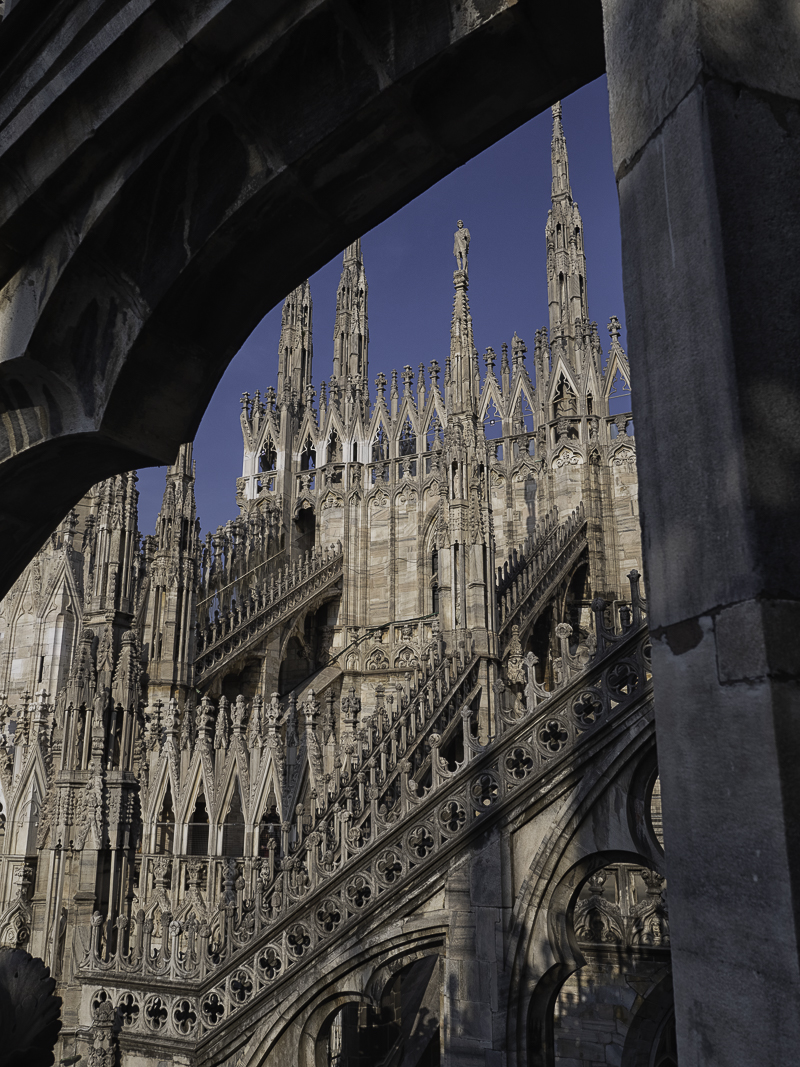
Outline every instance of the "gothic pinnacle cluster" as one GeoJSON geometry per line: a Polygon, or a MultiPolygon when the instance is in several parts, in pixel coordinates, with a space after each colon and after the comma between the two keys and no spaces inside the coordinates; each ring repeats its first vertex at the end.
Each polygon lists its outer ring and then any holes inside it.
{"type": "MultiPolygon", "coordinates": [[[[630,413],[612,413],[608,403],[630,376],[616,318],[605,366],[596,324],[589,322],[581,219],[573,199],[559,105],[553,108],[553,196],[545,234],[551,321],[528,347],[516,333],[479,359],[468,298],[469,258],[481,253],[461,219],[455,232],[450,348],[368,383],[368,283],[359,239],[344,251],[328,379],[313,380],[312,298],[307,279],[286,298],[282,313],[276,384],[242,395],[243,466],[234,491],[239,513],[201,540],[190,443],[170,466],[156,530],[139,544],[134,473],[101,482],[67,517],[0,607],[0,942],[29,949],[50,967],[64,1001],[60,1059],[155,1067],[166,1060],[200,1064],[298,1062],[298,1041],[315,1063],[344,1067],[365,1062],[483,1062],[483,1050],[527,1028],[531,1005],[505,1006],[506,990],[536,985],[533,968],[563,952],[549,924],[534,899],[570,878],[567,943],[581,946],[596,1015],[566,964],[557,1001],[548,990],[543,1027],[605,1042],[619,1061],[638,993],[668,973],[669,941],[662,877],[649,862],[608,864],[607,854],[633,856],[641,817],[622,819],[617,786],[653,728],[645,602],[641,591],[635,446],[630,413]],[[577,898],[572,841],[579,838],[581,863],[596,850],[577,898]]],[[[656,835],[658,788],[642,771],[656,835]]]]}

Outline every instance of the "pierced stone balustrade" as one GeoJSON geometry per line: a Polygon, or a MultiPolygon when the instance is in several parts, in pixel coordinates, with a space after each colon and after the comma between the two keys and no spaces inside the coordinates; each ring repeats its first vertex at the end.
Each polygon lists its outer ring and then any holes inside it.
{"type": "MultiPolygon", "coordinates": [[[[631,578],[631,612],[619,633],[606,625],[604,601],[596,603],[597,649],[588,659],[570,651],[571,627],[561,623],[557,632],[562,651],[558,684],[549,692],[535,681],[535,656],[520,657],[522,669],[494,682],[491,702],[491,739],[482,745],[474,735],[472,705],[482,688],[476,668],[481,659],[460,652],[453,660],[440,652],[407,695],[401,686],[386,695],[376,714],[342,740],[340,749],[353,759],[341,774],[338,790],[328,789],[309,814],[298,804],[293,823],[282,823],[266,858],[213,859],[204,916],[200,921],[166,885],[182,887],[188,870],[190,887],[198,881],[187,856],[159,861],[161,921],[140,912],[130,927],[118,924],[115,951],[102,944],[103,931],[112,927],[97,914],[80,976],[83,982],[133,992],[125,1025],[148,1034],[148,1011],[163,1021],[164,1036],[192,1045],[239,1019],[259,990],[277,987],[324,946],[375,910],[390,908],[397,893],[464,845],[465,836],[483,831],[518,801],[519,789],[543,789],[569,766],[576,770],[603,736],[623,731],[651,700],[650,648],[637,572],[631,578]],[[463,730],[464,758],[452,768],[440,753],[458,728],[463,730]]],[[[305,711],[315,723],[315,709],[305,711]]]]}
{"type": "Polygon", "coordinates": [[[295,561],[264,580],[264,585],[256,596],[251,596],[240,605],[234,602],[231,610],[198,632],[196,656],[194,667],[198,685],[206,687],[211,678],[235,656],[263,637],[265,633],[327,590],[338,581],[342,574],[343,554],[341,541],[310,557],[307,553],[301,562],[295,561]]]}

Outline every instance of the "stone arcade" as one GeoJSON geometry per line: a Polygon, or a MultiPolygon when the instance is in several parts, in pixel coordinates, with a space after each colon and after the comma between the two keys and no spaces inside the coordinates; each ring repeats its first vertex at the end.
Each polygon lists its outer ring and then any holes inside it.
{"type": "Polygon", "coordinates": [[[81,1055],[94,1065],[221,1064],[393,1065],[675,1064],[670,961],[648,639],[642,590],[635,447],[630,414],[610,412],[630,390],[630,372],[614,318],[607,355],[589,315],[581,217],[572,196],[560,106],[553,107],[552,204],[545,231],[550,328],[538,331],[530,354],[519,336],[479,361],[468,303],[470,232],[458,222],[450,352],[369,385],[368,283],[359,240],[346,248],[338,291],[331,377],[313,383],[312,298],[306,281],[283,304],[277,385],[242,397],[243,472],[235,487],[239,516],[200,541],[191,444],[169,469],[157,530],[140,545],[134,473],[102,481],[72,510],[0,604],[0,800],[0,941],[44,957],[64,998],[61,1059],[81,1055]]]}

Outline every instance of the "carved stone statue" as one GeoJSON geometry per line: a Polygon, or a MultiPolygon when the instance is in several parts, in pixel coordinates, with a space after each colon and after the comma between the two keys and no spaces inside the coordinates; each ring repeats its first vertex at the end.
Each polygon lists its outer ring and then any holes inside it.
{"type": "Polygon", "coordinates": [[[457,261],[457,269],[467,271],[468,267],[468,255],[470,240],[470,232],[464,225],[463,220],[458,220],[457,229],[454,235],[454,244],[453,253],[457,261]]]}

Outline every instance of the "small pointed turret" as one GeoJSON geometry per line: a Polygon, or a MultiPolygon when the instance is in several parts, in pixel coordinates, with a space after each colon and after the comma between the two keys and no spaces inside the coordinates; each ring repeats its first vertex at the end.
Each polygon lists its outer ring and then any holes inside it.
{"type": "Polygon", "coordinates": [[[369,342],[368,319],[368,289],[361,249],[361,241],[358,239],[346,247],[344,254],[342,272],[337,293],[334,340],[333,376],[342,388],[350,381],[361,385],[362,403],[368,406],[368,346],[369,342]]]}
{"type": "Polygon", "coordinates": [[[312,304],[309,281],[307,279],[287,296],[282,310],[281,331],[279,344],[278,385],[278,399],[283,397],[287,389],[300,400],[304,399],[306,388],[311,384],[313,351],[312,328],[312,304]]]}
{"type": "Polygon", "coordinates": [[[152,552],[149,562],[149,587],[145,605],[143,634],[149,675],[149,693],[165,700],[177,695],[185,699],[191,680],[191,666],[194,653],[194,620],[200,549],[194,489],[195,473],[192,442],[181,445],[176,461],[168,468],[164,495],[154,538],[148,538],[152,552]]]}

